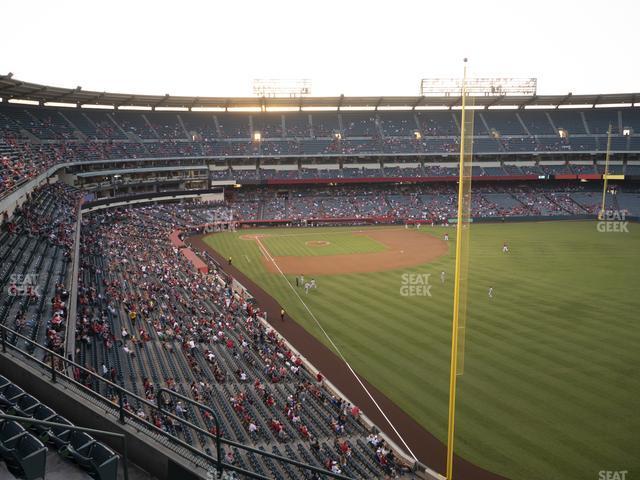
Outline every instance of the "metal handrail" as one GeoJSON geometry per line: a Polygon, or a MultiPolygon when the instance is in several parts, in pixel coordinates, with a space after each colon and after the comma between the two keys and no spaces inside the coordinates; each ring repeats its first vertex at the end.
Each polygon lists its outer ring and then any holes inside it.
{"type": "MultiPolygon", "coordinates": [[[[156,432],[168,438],[173,442],[211,463],[217,463],[218,460],[187,443],[175,436],[157,427],[152,423],[125,409],[123,400],[125,394],[154,410],[159,409],[157,405],[97,375],[93,372],[74,362],[66,359],[58,354],[32,341],[26,337],[3,325],[0,325],[0,337],[2,352],[5,353],[7,345],[28,357],[42,367],[50,370],[52,382],[56,382],[59,373],[68,381],[91,395],[108,404],[113,405],[112,401],[104,397],[97,392],[67,375],[56,371],[54,359],[58,358],[64,362],[85,372],[100,382],[103,382],[116,391],[118,395],[119,422],[125,425],[127,416],[156,432]],[[7,331],[25,340],[51,355],[51,365],[41,361],[7,341],[5,336],[7,331]]],[[[249,476],[253,473],[237,467],[223,463],[224,467],[249,476]]],[[[167,411],[166,415],[182,423],[188,423],[183,419],[167,411]]],[[[266,477],[255,474],[253,478],[261,479],[266,477]]]]}
{"type": "Polygon", "coordinates": [[[7,190],[4,191],[0,196],[0,200],[4,199],[4,198],[9,196],[10,194],[14,192],[27,183],[32,179],[26,178],[22,178],[24,179],[21,179],[11,187],[7,190]]]}
{"type": "Polygon", "coordinates": [[[67,314],[64,344],[63,355],[71,360],[75,360],[75,356],[74,352],[75,348],[75,336],[69,332],[75,332],[76,326],[76,320],[79,272],[80,260],[80,241],[82,218],[82,200],[78,198],[77,207],[77,212],[75,226],[76,230],[74,234],[74,243],[73,252],[71,257],[72,261],[70,279],[68,287],[69,297],[69,306],[67,314]]]}
{"type": "Polygon", "coordinates": [[[215,440],[216,448],[217,466],[218,476],[222,476],[221,450],[220,423],[216,414],[211,408],[183,395],[166,388],[162,387],[157,391],[157,402],[159,411],[164,414],[171,413],[164,410],[162,404],[162,393],[168,393],[175,396],[200,408],[209,412],[213,417],[216,430],[215,440]]]}
{"type": "MultiPolygon", "coordinates": [[[[351,480],[350,477],[332,473],[326,470],[275,454],[266,452],[257,448],[251,447],[229,439],[220,438],[220,442],[225,444],[251,452],[267,456],[276,460],[291,464],[301,468],[342,480],[351,480]]],[[[165,392],[189,402],[197,407],[208,411],[214,415],[214,421],[217,420],[213,411],[205,405],[176,392],[162,387],[157,393],[165,392]]],[[[183,422],[198,432],[210,437],[216,439],[216,436],[196,425],[184,419],[183,422]]],[[[170,413],[160,407],[159,410],[164,413],[170,413]]],[[[216,428],[220,431],[216,421],[216,428]]]]}
{"type": "MultiPolygon", "coordinates": [[[[97,380],[106,384],[117,392],[118,396],[118,400],[119,420],[121,424],[126,424],[126,417],[130,417],[150,427],[157,432],[164,435],[195,454],[203,457],[212,463],[216,463],[218,461],[175,436],[168,433],[124,408],[124,394],[132,398],[154,410],[158,410],[158,405],[151,402],[98,375],[82,366],[72,361],[68,360],[56,353],[3,325],[0,325],[0,339],[3,353],[5,353],[7,345],[21,353],[27,355],[30,359],[51,372],[51,380],[55,383],[59,374],[66,378],[71,383],[108,404],[113,405],[112,401],[66,374],[56,371],[54,358],[58,358],[68,364],[85,372],[97,380]],[[41,361],[11,343],[6,341],[6,333],[7,331],[33,344],[49,354],[51,359],[50,365],[41,361]]],[[[183,419],[167,411],[168,416],[182,423],[188,423],[183,419]]]]}
{"type": "Polygon", "coordinates": [[[97,435],[111,436],[118,438],[122,441],[123,449],[122,447],[123,463],[124,479],[128,480],[128,469],[127,442],[126,435],[119,433],[70,425],[42,420],[38,420],[33,418],[11,415],[0,413],[0,419],[9,420],[21,423],[41,425],[51,427],[57,427],[66,428],[70,430],[79,431],[97,435]]]}
{"type": "MultiPolygon", "coordinates": [[[[99,393],[77,381],[65,373],[67,367],[72,366],[83,371],[96,380],[105,384],[118,393],[118,410],[120,423],[125,424],[127,416],[142,423],[198,456],[211,463],[215,463],[219,468],[232,470],[254,478],[267,478],[260,475],[226,463],[222,461],[221,457],[215,458],[185,442],[179,438],[157,427],[152,423],[131,412],[124,408],[124,396],[132,398],[154,410],[158,410],[173,419],[216,442],[222,443],[307,470],[341,480],[353,480],[352,478],[259,449],[213,434],[190,422],[162,408],[159,395],[155,404],[137,395],[72,361],[45,347],[4,325],[0,325],[0,341],[2,353],[6,353],[7,346],[27,356],[42,367],[50,370],[52,383],[57,382],[58,375],[107,404],[113,405],[112,401],[99,393]],[[8,332],[49,354],[51,359],[50,364],[43,362],[9,342],[5,339],[8,332]],[[57,371],[54,364],[57,357],[63,364],[61,371],[57,371]]],[[[173,395],[180,396],[203,409],[211,411],[209,407],[162,387],[159,391],[168,391],[173,395]]]]}

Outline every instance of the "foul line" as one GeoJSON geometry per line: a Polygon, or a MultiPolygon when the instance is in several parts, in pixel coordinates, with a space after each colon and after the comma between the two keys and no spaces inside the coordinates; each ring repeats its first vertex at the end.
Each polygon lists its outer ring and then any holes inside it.
{"type": "Polygon", "coordinates": [[[319,321],[310,309],[286,276],[282,271],[275,260],[261,242],[259,238],[254,239],[263,253],[274,265],[314,321],[328,340],[344,363],[371,400],[398,437],[415,461],[419,461],[391,421],[358,376],[335,343],[322,326],[319,321]]]}

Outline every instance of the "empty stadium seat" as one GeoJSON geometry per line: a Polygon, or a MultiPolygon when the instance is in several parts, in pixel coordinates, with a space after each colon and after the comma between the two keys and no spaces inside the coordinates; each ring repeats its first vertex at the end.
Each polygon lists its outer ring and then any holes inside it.
{"type": "Polygon", "coordinates": [[[99,480],[117,480],[119,456],[103,444],[97,442],[87,433],[72,430],[73,424],[39,401],[34,397],[25,393],[14,384],[3,382],[4,377],[0,377],[0,383],[5,384],[2,392],[6,394],[7,410],[12,414],[60,424],[59,426],[30,425],[30,429],[40,436],[40,439],[30,433],[18,421],[0,420],[0,457],[5,460],[7,468],[11,473],[19,478],[32,479],[44,478],[47,450],[44,441],[52,445],[63,457],[71,459],[84,469],[90,476],[99,480]],[[16,397],[15,403],[10,402],[16,397]]]}
{"type": "Polygon", "coordinates": [[[5,421],[0,422],[0,448],[14,440],[20,436],[25,434],[26,430],[19,423],[12,421],[5,421]]]}
{"type": "Polygon", "coordinates": [[[20,416],[27,417],[31,417],[36,408],[41,405],[39,401],[34,397],[27,394],[20,397],[15,404],[11,407],[10,411],[14,414],[20,416]]]}
{"type": "Polygon", "coordinates": [[[75,431],[70,434],[69,442],[58,452],[65,457],[74,459],[77,458],[83,458],[91,445],[96,442],[91,436],[83,432],[75,431]]]}
{"type": "Polygon", "coordinates": [[[8,444],[3,444],[2,455],[10,472],[19,477],[28,480],[33,480],[45,477],[47,450],[43,443],[31,434],[26,433],[13,440],[8,444]]]}
{"type": "MultiPolygon", "coordinates": [[[[71,436],[73,431],[68,428],[61,426],[55,427],[50,427],[47,433],[47,441],[59,450],[65,446],[69,444],[71,436]]],[[[70,422],[63,417],[57,415],[49,420],[55,423],[73,426],[70,422]]]]}
{"type": "Polygon", "coordinates": [[[75,453],[74,458],[82,467],[86,469],[92,477],[101,480],[114,480],[117,478],[118,466],[118,455],[101,443],[95,442],[75,453]]]}
{"type": "Polygon", "coordinates": [[[0,394],[0,408],[9,408],[14,406],[19,398],[26,394],[20,387],[10,383],[4,386],[0,394]]]}
{"type": "MultiPolygon", "coordinates": [[[[35,420],[49,421],[56,416],[56,412],[44,405],[40,403],[34,410],[32,416],[35,420]]],[[[42,425],[34,424],[29,428],[40,435],[45,435],[49,429],[49,427],[42,425]]]]}

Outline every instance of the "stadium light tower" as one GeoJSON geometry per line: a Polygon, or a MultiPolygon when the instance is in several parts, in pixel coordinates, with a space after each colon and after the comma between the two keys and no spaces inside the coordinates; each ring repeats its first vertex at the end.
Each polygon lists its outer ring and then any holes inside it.
{"type": "Polygon", "coordinates": [[[495,77],[477,77],[464,80],[459,78],[422,78],[420,86],[420,96],[459,96],[462,90],[464,81],[466,91],[468,96],[532,96],[536,94],[537,88],[537,78],[495,77]]]}
{"type": "Polygon", "coordinates": [[[312,83],[310,79],[253,79],[253,94],[260,97],[284,97],[295,98],[303,96],[311,95],[311,89],[312,83]]]}

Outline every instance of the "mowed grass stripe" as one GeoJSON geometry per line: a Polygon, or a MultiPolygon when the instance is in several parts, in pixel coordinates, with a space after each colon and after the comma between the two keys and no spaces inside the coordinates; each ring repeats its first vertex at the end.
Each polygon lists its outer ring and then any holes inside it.
{"type": "MultiPolygon", "coordinates": [[[[523,370],[517,365],[513,367],[513,358],[509,355],[492,348],[489,344],[477,347],[474,346],[472,351],[467,354],[467,359],[471,361],[480,359],[480,353],[483,357],[482,361],[485,366],[483,370],[476,372],[480,374],[487,374],[493,370],[497,371],[496,380],[500,380],[500,373],[503,377],[511,376],[510,381],[517,384],[520,379],[527,379],[527,382],[535,381],[535,388],[539,391],[555,391],[559,387],[565,386],[570,387],[561,395],[572,401],[566,403],[572,407],[577,402],[584,402],[589,399],[584,397],[593,397],[593,406],[598,405],[598,399],[602,405],[602,393],[597,388],[576,380],[575,370],[570,371],[571,375],[558,375],[557,370],[548,371],[547,366],[536,360],[535,355],[525,360],[532,367],[529,372],[523,370]]],[[[621,390],[620,393],[624,396],[626,392],[621,390]]]]}
{"type": "MultiPolygon", "coordinates": [[[[424,319],[418,319],[417,315],[422,313],[420,307],[416,308],[416,315],[408,315],[401,326],[392,320],[397,313],[397,306],[387,303],[370,300],[370,292],[368,295],[366,283],[357,282],[358,286],[351,289],[348,296],[333,297],[332,304],[321,307],[316,314],[322,323],[323,317],[330,316],[344,320],[335,326],[341,329],[335,333],[342,335],[348,335],[352,333],[378,339],[377,344],[381,347],[390,345],[390,339],[397,343],[401,340],[405,348],[424,352],[425,339],[415,333],[429,334],[428,325],[424,319]],[[367,329],[363,332],[352,328],[348,321],[355,314],[362,313],[361,308],[353,308],[353,305],[360,304],[367,301],[370,308],[375,309],[382,321],[371,320],[367,322],[367,329]],[[416,330],[404,328],[409,324],[416,330]]],[[[443,329],[443,338],[450,337],[450,333],[443,329]]],[[[438,341],[437,345],[443,347],[443,351],[448,352],[442,343],[438,341]]],[[[314,306],[313,300],[309,300],[310,306],[314,306]]]]}
{"type": "MultiPolygon", "coordinates": [[[[562,344],[556,346],[548,344],[544,345],[544,356],[540,356],[540,346],[534,343],[537,339],[535,335],[531,335],[531,342],[517,342],[519,360],[536,361],[544,364],[544,367],[556,370],[559,368],[572,371],[579,376],[584,375],[588,377],[588,373],[583,373],[576,369],[576,364],[584,363],[588,355],[588,363],[591,367],[596,366],[608,369],[620,367],[620,362],[614,359],[607,361],[603,359],[599,361],[595,359],[597,353],[592,350],[581,350],[574,346],[565,346],[561,353],[557,347],[562,348],[562,344]]],[[[486,345],[491,345],[495,351],[512,351],[513,344],[506,346],[504,340],[496,341],[497,334],[505,335],[504,329],[497,329],[486,326],[486,324],[480,324],[475,327],[474,335],[478,338],[482,338],[486,345]]],[[[586,378],[587,383],[591,383],[590,378],[586,378]]],[[[580,380],[576,378],[572,380],[580,380]]]]}
{"type": "Polygon", "coordinates": [[[543,424],[541,417],[528,413],[516,402],[508,402],[492,395],[481,389],[472,389],[473,385],[465,385],[465,389],[460,392],[475,396],[479,401],[471,405],[466,404],[467,410],[461,405],[460,423],[464,420],[466,427],[461,427],[461,434],[465,428],[478,428],[477,424],[484,419],[492,419],[491,423],[487,422],[487,432],[484,441],[497,441],[505,448],[512,450],[519,450],[521,456],[525,452],[535,452],[543,461],[544,469],[555,468],[568,469],[575,463],[576,458],[566,461],[567,457],[573,457],[580,456],[579,462],[590,460],[588,454],[582,454],[578,451],[566,446],[564,442],[559,441],[555,444],[547,441],[539,441],[536,435],[537,429],[532,427],[543,424]]]}
{"type": "MultiPolygon", "coordinates": [[[[631,326],[609,323],[604,332],[601,324],[599,330],[595,324],[598,320],[593,320],[594,326],[591,328],[584,324],[582,330],[572,329],[568,332],[566,327],[550,322],[534,326],[523,322],[515,323],[512,319],[496,315],[492,317],[493,324],[483,315],[479,319],[470,314],[469,327],[476,326],[480,332],[485,331],[498,337],[508,337],[518,345],[542,346],[564,352],[571,352],[575,350],[583,353],[588,352],[591,356],[603,350],[608,350],[604,341],[610,338],[617,338],[619,348],[614,352],[607,351],[606,356],[610,358],[615,354],[628,348],[633,348],[633,339],[625,336],[631,326]],[[572,344],[563,343],[563,335],[571,334],[572,344]]],[[[512,312],[525,314],[525,310],[520,307],[513,307],[512,312]]]]}
{"type": "MultiPolygon", "coordinates": [[[[571,384],[567,384],[560,379],[555,379],[544,388],[540,388],[539,383],[532,383],[530,377],[523,374],[521,369],[501,364],[501,368],[487,366],[481,370],[470,367],[462,378],[464,385],[481,389],[487,395],[494,396],[492,386],[502,382],[507,381],[517,389],[521,406],[533,411],[547,422],[553,424],[570,422],[585,429],[585,434],[595,439],[601,430],[601,426],[596,422],[581,425],[585,418],[596,418],[603,413],[602,405],[598,405],[589,397],[591,392],[578,388],[574,389],[571,384]],[[558,405],[550,410],[549,405],[558,405]]],[[[621,411],[619,405],[609,405],[607,409],[612,413],[621,411]]],[[[612,445],[597,445],[598,449],[611,449],[612,445]]],[[[502,403],[498,396],[492,404],[502,403]]],[[[602,400],[602,391],[599,396],[593,398],[602,400]]],[[[498,362],[505,360],[498,358],[498,362]]]]}
{"type": "MultiPolygon", "coordinates": [[[[378,338],[377,344],[384,347],[388,342],[387,333],[392,334],[404,342],[403,346],[409,355],[413,354],[413,345],[421,341],[418,337],[411,336],[417,329],[404,327],[411,327],[411,319],[416,318],[408,314],[403,321],[402,327],[395,327],[396,323],[387,321],[380,325],[369,322],[365,331],[358,331],[356,334],[371,338],[378,338]]],[[[357,282],[358,287],[351,289],[349,298],[354,301],[350,304],[357,304],[366,300],[368,286],[362,282],[357,282]]],[[[557,367],[558,363],[565,360],[565,354],[554,358],[541,358],[534,352],[527,360],[549,363],[546,367],[557,367]]],[[[330,308],[335,316],[349,317],[350,312],[346,310],[345,303],[334,299],[334,308],[330,308]]],[[[390,307],[388,303],[370,302],[370,307],[383,314],[392,314],[394,307],[390,307]]],[[[536,335],[544,336],[545,334],[529,329],[531,336],[528,340],[524,341],[522,347],[526,348],[530,346],[535,349],[536,335]]],[[[500,349],[503,345],[493,341],[494,335],[487,335],[485,340],[492,350],[500,349]]],[[[570,369],[575,373],[588,376],[588,372],[577,371],[571,364],[565,363],[564,368],[570,369]]],[[[565,345],[564,354],[573,349],[578,355],[581,351],[580,346],[572,345],[568,349],[565,345]]],[[[618,366],[616,361],[604,362],[605,367],[613,367],[618,366]]],[[[450,331],[444,328],[443,335],[444,339],[450,339],[450,331]]],[[[348,335],[349,328],[348,324],[340,324],[345,326],[348,332],[335,332],[339,335],[348,335]]],[[[582,394],[589,394],[589,390],[583,390],[582,394]]],[[[512,346],[504,345],[505,350],[512,346]]],[[[590,363],[595,364],[593,356],[590,363]]],[[[593,350],[589,353],[593,355],[593,350]]],[[[602,366],[602,362],[597,365],[602,366]]]]}

